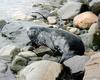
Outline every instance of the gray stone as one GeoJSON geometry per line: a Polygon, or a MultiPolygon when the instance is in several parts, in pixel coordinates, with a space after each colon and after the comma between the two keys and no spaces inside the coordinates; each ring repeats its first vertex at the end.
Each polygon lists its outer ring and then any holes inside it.
{"type": "Polygon", "coordinates": [[[81,3],[77,2],[68,2],[62,6],[57,12],[59,16],[63,19],[67,19],[72,18],[77,15],[80,11],[80,9],[82,5],[81,3]]]}
{"type": "Polygon", "coordinates": [[[34,25],[34,23],[30,21],[31,22],[25,21],[15,21],[10,23],[6,25],[5,25],[2,31],[2,33],[6,34],[4,35],[8,35],[13,38],[9,39],[12,43],[19,46],[20,47],[26,46],[26,44],[30,41],[27,34],[27,30],[29,27],[34,25]]]}
{"type": "Polygon", "coordinates": [[[16,55],[20,52],[20,49],[17,47],[13,45],[8,45],[0,49],[0,57],[7,60],[10,60],[16,55]]]}
{"type": "Polygon", "coordinates": [[[15,57],[12,62],[10,67],[12,71],[17,72],[23,68],[28,64],[28,59],[25,58],[20,56],[15,56],[15,57]]]}
{"type": "Polygon", "coordinates": [[[18,77],[17,75],[17,80],[55,80],[59,74],[61,72],[62,68],[61,64],[55,62],[44,60],[40,61],[38,61],[33,63],[29,65],[19,72],[18,77]]]}
{"type": "Polygon", "coordinates": [[[86,4],[90,4],[88,3],[92,0],[67,0],[67,2],[80,2],[86,4]]]}
{"type": "Polygon", "coordinates": [[[88,50],[88,49],[93,47],[93,33],[87,33],[80,35],[80,36],[85,46],[85,49],[88,50]]]}
{"type": "Polygon", "coordinates": [[[87,56],[75,56],[65,61],[64,64],[65,65],[69,67],[70,67],[70,68],[72,71],[72,73],[76,73],[82,71],[84,71],[85,67],[85,63],[89,60],[89,57],[87,56]]]}
{"type": "Polygon", "coordinates": [[[6,24],[7,22],[4,20],[0,20],[0,33],[2,29],[6,24]]]}
{"type": "Polygon", "coordinates": [[[95,14],[99,14],[100,12],[100,0],[92,0],[89,5],[90,5],[90,7],[91,11],[95,13],[95,14]]]}
{"type": "Polygon", "coordinates": [[[9,61],[1,60],[0,58],[0,80],[16,80],[14,75],[12,73],[7,63],[9,61]]]}
{"type": "Polygon", "coordinates": [[[98,28],[98,23],[93,23],[95,24],[92,24],[88,31],[88,33],[95,33],[98,28]]]}

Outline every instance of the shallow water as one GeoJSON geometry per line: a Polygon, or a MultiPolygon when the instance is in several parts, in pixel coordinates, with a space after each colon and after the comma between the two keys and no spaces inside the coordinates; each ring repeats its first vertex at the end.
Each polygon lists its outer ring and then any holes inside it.
{"type": "Polygon", "coordinates": [[[33,9],[32,5],[35,4],[40,3],[44,3],[49,0],[0,0],[0,19],[4,19],[8,20],[12,17],[13,13],[17,11],[21,11],[25,13],[26,14],[30,14],[32,10],[36,10],[34,9],[33,9]]]}

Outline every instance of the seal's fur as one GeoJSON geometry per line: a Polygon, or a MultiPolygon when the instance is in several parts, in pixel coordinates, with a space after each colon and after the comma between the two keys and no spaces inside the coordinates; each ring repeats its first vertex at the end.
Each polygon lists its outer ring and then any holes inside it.
{"type": "Polygon", "coordinates": [[[83,55],[85,50],[84,45],[81,39],[77,36],[73,34],[63,30],[54,29],[50,28],[41,27],[35,26],[37,27],[31,27],[27,32],[30,39],[33,44],[42,45],[44,45],[52,49],[53,50],[55,50],[61,53],[62,53],[62,57],[60,62],[61,64],[64,60],[69,58],[75,55],[83,55]]]}

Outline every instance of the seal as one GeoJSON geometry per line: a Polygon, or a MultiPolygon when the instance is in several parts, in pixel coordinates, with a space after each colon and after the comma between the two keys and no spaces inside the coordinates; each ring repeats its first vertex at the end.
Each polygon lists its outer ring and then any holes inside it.
{"type": "Polygon", "coordinates": [[[51,28],[40,27],[38,26],[34,26],[30,28],[29,29],[27,32],[28,36],[30,39],[32,44],[43,45],[48,47],[52,49],[53,50],[57,51],[57,52],[61,53],[62,57],[61,58],[60,63],[64,63],[62,62],[65,61],[65,60],[70,58],[76,55],[83,55],[85,50],[84,45],[82,41],[78,36],[64,30],[60,30],[51,28]]]}

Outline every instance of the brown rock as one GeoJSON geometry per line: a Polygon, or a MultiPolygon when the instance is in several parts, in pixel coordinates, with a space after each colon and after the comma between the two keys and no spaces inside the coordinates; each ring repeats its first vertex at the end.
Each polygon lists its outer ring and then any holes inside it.
{"type": "Polygon", "coordinates": [[[91,56],[90,60],[86,63],[85,69],[85,73],[84,78],[83,80],[100,80],[100,53],[98,53],[96,54],[92,56],[91,56]]]}
{"type": "Polygon", "coordinates": [[[74,18],[73,23],[74,23],[76,27],[83,29],[87,29],[91,27],[90,26],[94,23],[98,22],[98,18],[94,13],[87,11],[89,12],[85,12],[80,14],[75,17],[74,18]]]}

